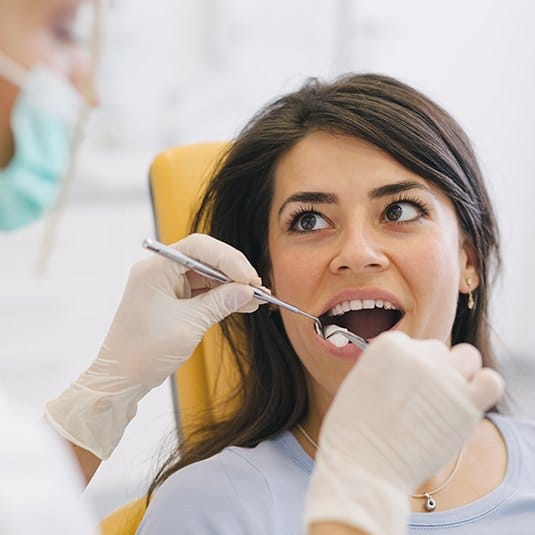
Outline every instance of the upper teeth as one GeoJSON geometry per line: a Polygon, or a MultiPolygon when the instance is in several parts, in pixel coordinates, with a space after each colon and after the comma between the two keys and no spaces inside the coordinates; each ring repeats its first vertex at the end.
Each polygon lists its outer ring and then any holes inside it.
{"type": "Polygon", "coordinates": [[[387,310],[396,310],[397,308],[390,302],[386,300],[376,299],[363,299],[365,300],[356,299],[354,300],[344,301],[336,305],[329,310],[327,314],[330,316],[339,316],[351,310],[355,310],[379,308],[383,308],[387,310]]]}

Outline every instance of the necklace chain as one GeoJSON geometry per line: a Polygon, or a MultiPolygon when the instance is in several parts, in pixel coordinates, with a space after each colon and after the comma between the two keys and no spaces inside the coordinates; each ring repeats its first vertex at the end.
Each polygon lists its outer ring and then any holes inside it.
{"type": "MultiPolygon", "coordinates": [[[[432,496],[439,492],[453,479],[459,468],[464,448],[462,448],[459,452],[454,466],[448,478],[437,488],[433,490],[425,492],[422,494],[412,494],[411,498],[426,498],[426,502],[425,507],[426,511],[431,512],[436,508],[436,502],[432,496]]],[[[316,449],[318,449],[318,444],[310,436],[300,424],[297,424],[297,427],[308,442],[316,449]]]]}
{"type": "Polygon", "coordinates": [[[464,448],[459,451],[457,457],[456,462],[448,478],[444,482],[444,483],[437,488],[431,491],[428,491],[422,494],[414,494],[410,497],[417,498],[427,498],[431,495],[435,494],[439,492],[452,480],[456,473],[459,467],[462,456],[464,448]]]}
{"type": "Polygon", "coordinates": [[[300,431],[307,441],[316,449],[318,449],[318,445],[310,436],[300,424],[297,424],[297,426],[300,431]]]}

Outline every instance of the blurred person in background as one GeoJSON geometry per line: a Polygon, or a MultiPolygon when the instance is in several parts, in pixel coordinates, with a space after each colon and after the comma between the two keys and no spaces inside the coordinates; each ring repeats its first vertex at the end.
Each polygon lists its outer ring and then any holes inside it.
{"type": "Polygon", "coordinates": [[[88,108],[95,104],[94,73],[96,58],[93,35],[95,30],[87,18],[87,14],[96,13],[93,2],[82,0],[0,0],[0,231],[15,230],[33,222],[54,205],[74,158],[77,133],[82,127],[88,108]]]}
{"type": "MultiPolygon", "coordinates": [[[[95,58],[91,51],[97,3],[90,0],[0,0],[0,231],[12,231],[34,222],[53,206],[57,199],[74,157],[76,142],[76,130],[81,128],[87,111],[96,101],[93,82],[95,58]]],[[[90,513],[79,499],[82,481],[75,459],[71,457],[68,448],[44,422],[34,420],[2,392],[2,380],[0,376],[0,424],[2,428],[2,440],[0,446],[0,472],[3,484],[0,493],[0,534],[5,535],[21,535],[36,531],[45,535],[72,534],[95,535],[95,524],[90,513]]]]}

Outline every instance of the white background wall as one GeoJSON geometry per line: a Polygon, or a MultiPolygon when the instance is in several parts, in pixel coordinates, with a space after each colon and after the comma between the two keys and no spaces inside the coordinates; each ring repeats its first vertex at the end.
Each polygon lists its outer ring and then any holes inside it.
{"type": "MultiPolygon", "coordinates": [[[[495,300],[493,324],[504,344],[500,348],[511,377],[511,390],[521,401],[518,413],[535,415],[532,393],[535,334],[532,325],[531,302],[535,300],[535,282],[531,275],[535,269],[533,150],[535,143],[535,35],[530,25],[535,16],[535,4],[528,0],[455,0],[430,2],[425,0],[284,0],[152,0],[114,0],[106,16],[104,60],[101,70],[102,108],[94,116],[80,160],[80,169],[70,202],[62,218],[45,278],[36,278],[33,271],[44,226],[43,221],[15,234],[0,236],[0,377],[12,394],[38,414],[44,401],[60,392],[95,356],[120,297],[131,264],[144,255],[140,240],[153,233],[146,178],[149,161],[158,150],[174,144],[231,138],[257,108],[279,93],[295,88],[308,76],[330,77],[346,71],[376,71],[399,77],[436,99],[460,121],[474,142],[496,204],[502,230],[505,264],[504,280],[495,300]]],[[[143,494],[161,437],[173,429],[169,390],[165,384],[147,398],[117,451],[101,469],[86,492],[101,516],[129,498],[143,494]]]]}

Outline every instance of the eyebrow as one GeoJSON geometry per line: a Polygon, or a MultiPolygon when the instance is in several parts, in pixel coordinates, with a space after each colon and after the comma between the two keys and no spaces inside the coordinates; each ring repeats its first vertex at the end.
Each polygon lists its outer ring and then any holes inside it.
{"type": "Polygon", "coordinates": [[[304,203],[327,204],[338,204],[338,197],[335,193],[330,193],[311,191],[310,192],[304,191],[300,191],[302,192],[297,192],[289,196],[282,204],[278,211],[278,216],[280,216],[282,212],[287,205],[291,203],[299,202],[304,203]]]}
{"type": "MultiPolygon", "coordinates": [[[[320,192],[314,191],[300,191],[289,196],[282,204],[278,211],[278,216],[280,216],[285,207],[289,204],[294,202],[321,204],[337,204],[339,199],[337,195],[333,193],[320,192]]],[[[386,185],[372,190],[367,194],[370,199],[377,199],[396,194],[413,189],[418,189],[426,192],[436,197],[435,193],[428,187],[416,181],[404,181],[386,185]]]]}
{"type": "Polygon", "coordinates": [[[436,197],[435,193],[431,189],[424,185],[418,182],[414,181],[403,181],[396,183],[390,184],[371,190],[368,195],[370,199],[376,199],[397,194],[409,190],[414,189],[418,189],[430,194],[436,197]]]}

